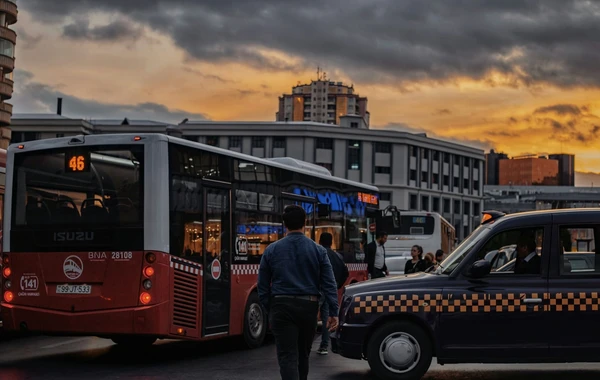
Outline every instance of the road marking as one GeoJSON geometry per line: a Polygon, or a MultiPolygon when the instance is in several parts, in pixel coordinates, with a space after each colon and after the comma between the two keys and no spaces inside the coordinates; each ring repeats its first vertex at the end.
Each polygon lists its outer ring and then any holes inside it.
{"type": "Polygon", "coordinates": [[[83,341],[88,339],[90,338],[78,338],[80,339],[75,339],[62,342],[54,344],[41,347],[43,349],[50,349],[58,347],[65,345],[67,345],[83,341]]]}

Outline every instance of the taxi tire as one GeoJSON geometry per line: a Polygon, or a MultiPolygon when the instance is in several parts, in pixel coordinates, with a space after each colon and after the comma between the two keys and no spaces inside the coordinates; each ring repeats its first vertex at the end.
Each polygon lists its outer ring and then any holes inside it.
{"type": "Polygon", "coordinates": [[[244,318],[243,339],[246,347],[252,349],[262,346],[265,339],[268,325],[267,320],[267,316],[264,309],[261,304],[258,296],[256,292],[252,292],[248,298],[244,313],[244,318]],[[255,315],[259,311],[262,325],[260,334],[257,337],[252,334],[250,325],[251,313],[255,315]]]}
{"type": "Polygon", "coordinates": [[[384,324],[376,329],[373,333],[368,342],[367,351],[367,357],[370,368],[377,378],[384,380],[417,380],[422,378],[426,373],[430,367],[433,355],[432,343],[429,337],[422,328],[408,321],[392,321],[384,324]],[[405,332],[415,338],[420,348],[420,359],[415,368],[408,372],[404,373],[395,373],[387,369],[380,359],[379,350],[380,346],[385,339],[392,334],[400,332],[405,332]]]}

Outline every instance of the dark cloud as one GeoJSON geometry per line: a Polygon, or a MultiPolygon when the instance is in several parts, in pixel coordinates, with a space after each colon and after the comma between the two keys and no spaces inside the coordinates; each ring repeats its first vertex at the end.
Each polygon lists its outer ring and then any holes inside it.
{"type": "Polygon", "coordinates": [[[227,79],[221,77],[217,75],[209,74],[204,73],[199,70],[187,67],[184,67],[183,70],[190,73],[194,74],[204,79],[218,81],[216,82],[227,83],[233,83],[234,81],[227,79]]]}
{"type": "Polygon", "coordinates": [[[435,112],[434,111],[434,115],[438,116],[449,115],[453,113],[448,109],[440,109],[435,112]]]}
{"type": "Polygon", "coordinates": [[[502,131],[490,131],[485,133],[489,135],[489,136],[500,137],[518,137],[521,135],[520,134],[516,132],[502,131]]]}
{"type": "MultiPolygon", "coordinates": [[[[48,22],[69,22],[73,16],[101,11],[120,14],[157,31],[168,35],[193,58],[209,62],[237,62],[266,70],[295,70],[319,64],[329,67],[327,71],[341,70],[355,81],[387,83],[402,86],[424,81],[445,82],[462,76],[485,81],[491,72],[505,74],[500,84],[514,86],[534,86],[548,83],[563,87],[578,86],[600,86],[600,50],[598,46],[600,4],[596,1],[580,0],[506,0],[502,1],[440,0],[378,0],[376,5],[360,0],[333,0],[325,2],[310,0],[295,2],[275,0],[205,0],[201,1],[181,0],[29,0],[21,6],[39,19],[48,22]],[[296,59],[291,63],[268,51],[282,52],[296,59]]],[[[65,31],[91,39],[103,34],[100,30],[92,31],[70,24],[65,31]]]]}
{"type": "Polygon", "coordinates": [[[209,119],[205,114],[192,113],[181,110],[171,109],[164,105],[149,102],[132,105],[105,103],[79,98],[63,93],[52,87],[35,81],[32,74],[21,70],[17,70],[15,76],[16,89],[13,101],[15,113],[54,113],[56,109],[57,98],[63,98],[63,115],[69,117],[91,119],[119,119],[123,118],[152,120],[175,124],[186,118],[193,120],[202,120],[209,119]]]}
{"type": "Polygon", "coordinates": [[[91,27],[88,19],[78,19],[74,22],[63,27],[63,36],[71,39],[80,40],[86,40],[108,42],[127,40],[138,40],[143,34],[142,29],[133,25],[130,21],[120,19],[105,25],[91,27]]]}
{"type": "Polygon", "coordinates": [[[534,112],[534,114],[543,114],[554,113],[560,115],[580,115],[584,112],[589,111],[589,108],[585,106],[581,107],[575,105],[569,104],[559,104],[551,106],[537,108],[534,112]]]}

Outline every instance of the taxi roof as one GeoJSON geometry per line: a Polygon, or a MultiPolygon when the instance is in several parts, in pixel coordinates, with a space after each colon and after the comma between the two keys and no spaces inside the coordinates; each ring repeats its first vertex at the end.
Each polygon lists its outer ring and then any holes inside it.
{"type": "MultiPolygon", "coordinates": [[[[568,221],[571,222],[577,222],[579,221],[583,223],[592,222],[598,223],[600,220],[600,208],[573,208],[569,209],[561,209],[539,210],[515,213],[496,217],[495,219],[485,224],[500,224],[504,227],[509,227],[513,225],[516,227],[531,224],[545,224],[555,222],[563,223],[568,221]]],[[[492,211],[484,211],[484,213],[492,211]]]]}

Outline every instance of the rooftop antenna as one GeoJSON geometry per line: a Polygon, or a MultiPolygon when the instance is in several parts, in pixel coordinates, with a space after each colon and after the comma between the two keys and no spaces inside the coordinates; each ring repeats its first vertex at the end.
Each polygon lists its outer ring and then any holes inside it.
{"type": "Polygon", "coordinates": [[[321,77],[321,71],[319,65],[317,68],[317,81],[320,81],[321,77]]]}

